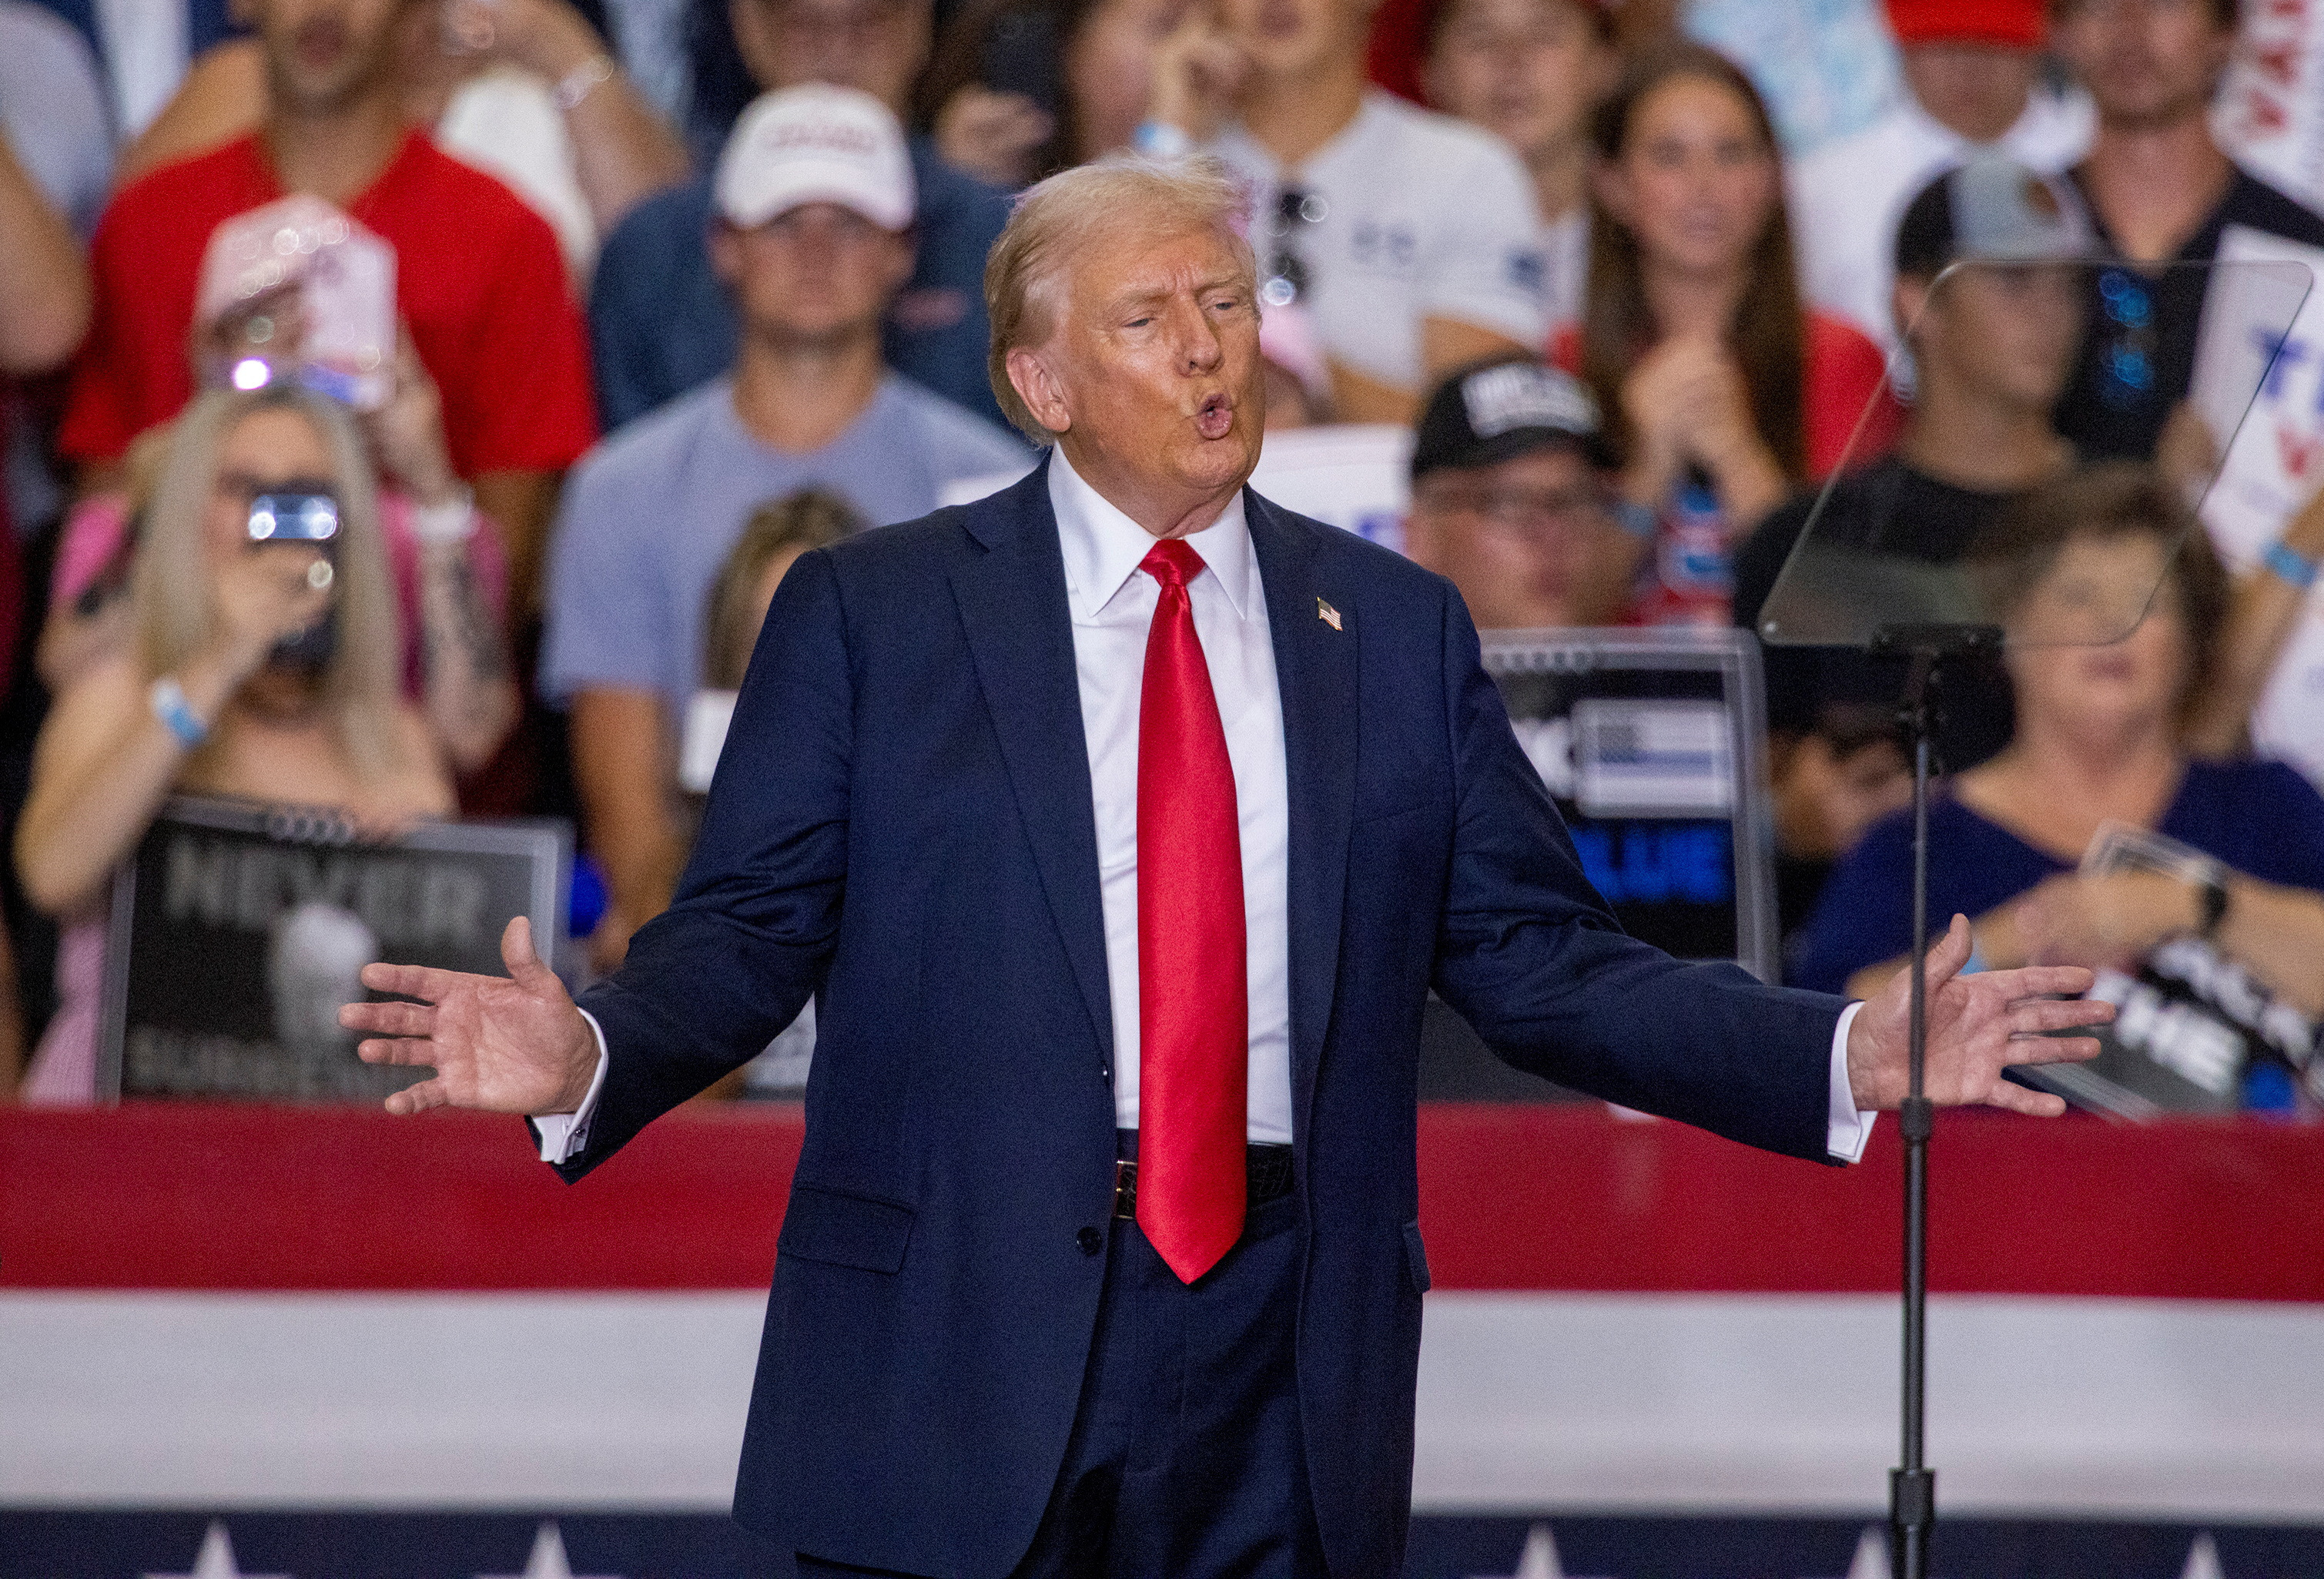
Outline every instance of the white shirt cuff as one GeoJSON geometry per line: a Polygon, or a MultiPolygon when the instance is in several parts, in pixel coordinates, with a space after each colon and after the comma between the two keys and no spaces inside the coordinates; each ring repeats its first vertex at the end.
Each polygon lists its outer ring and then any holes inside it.
{"type": "Polygon", "coordinates": [[[1847,1061],[1847,1041],[1853,1020],[1865,1004],[1858,1002],[1849,1004],[1838,1020],[1831,1045],[1828,1107],[1827,1150],[1831,1159],[1852,1164],[1860,1160],[1872,1134],[1877,1114],[1855,1109],[1847,1061]]]}
{"type": "Polygon", "coordinates": [[[588,1130],[610,1063],[603,1026],[586,1010],[579,1011],[590,1027],[599,1052],[593,1081],[578,1108],[570,1114],[533,1115],[531,1121],[539,1133],[540,1160],[552,1164],[561,1163],[586,1148],[588,1130]]]}

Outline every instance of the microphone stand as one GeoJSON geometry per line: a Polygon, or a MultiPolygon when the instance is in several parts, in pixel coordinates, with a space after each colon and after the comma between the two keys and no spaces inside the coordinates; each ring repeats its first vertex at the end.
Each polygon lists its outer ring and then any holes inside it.
{"type": "Polygon", "coordinates": [[[1927,1202],[1927,1156],[1934,1107],[1925,1094],[1928,799],[1941,670],[1946,660],[1998,652],[2003,633],[1997,626],[1970,624],[1884,625],[1869,643],[1872,653],[1907,656],[1909,666],[1901,719],[1909,739],[1914,764],[1910,986],[1908,1018],[1908,1094],[1901,1106],[1899,1128],[1905,1146],[1901,1427],[1902,1464],[1891,1471],[1890,1529],[1892,1579],[1927,1579],[1930,1541],[1934,1523],[1934,1473],[1924,1463],[1927,1202]]]}

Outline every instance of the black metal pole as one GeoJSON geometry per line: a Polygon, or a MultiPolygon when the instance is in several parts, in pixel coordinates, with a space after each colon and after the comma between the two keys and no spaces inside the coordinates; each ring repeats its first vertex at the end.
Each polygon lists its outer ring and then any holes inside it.
{"type": "Polygon", "coordinates": [[[1895,1579],[1926,1579],[1934,1510],[1934,1473],[1924,1464],[1927,1151],[1932,1128],[1932,1105],[1924,1094],[1926,1000],[1928,796],[1932,734],[1930,694],[1939,654],[1929,647],[1913,651],[1905,709],[1914,758],[1914,818],[1907,1094],[1900,1110],[1900,1128],[1905,1145],[1902,1463],[1891,1476],[1892,1572],[1895,1579]]]}

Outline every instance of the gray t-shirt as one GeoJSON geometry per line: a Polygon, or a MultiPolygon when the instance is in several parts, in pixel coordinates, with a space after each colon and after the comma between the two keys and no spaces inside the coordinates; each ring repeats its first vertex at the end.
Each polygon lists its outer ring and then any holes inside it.
{"type": "Polygon", "coordinates": [[[1030,468],[1033,455],[1012,436],[899,376],[890,375],[859,419],[820,451],[793,455],[767,447],[745,430],[733,407],[732,379],[719,379],[624,427],[585,457],[567,487],[554,540],[547,633],[539,683],[545,697],[562,703],[579,689],[655,689],[677,721],[701,681],[706,603],[718,572],[754,510],[801,488],[818,485],[840,494],[874,526],[914,519],[937,508],[939,490],[953,481],[1030,468]]]}

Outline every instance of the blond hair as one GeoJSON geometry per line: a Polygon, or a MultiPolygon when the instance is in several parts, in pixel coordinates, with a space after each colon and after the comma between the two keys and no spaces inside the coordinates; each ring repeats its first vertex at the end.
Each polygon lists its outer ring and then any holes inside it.
{"type": "Polygon", "coordinates": [[[138,652],[145,671],[153,677],[176,671],[215,634],[205,525],[225,439],[244,418],[262,410],[291,409],[307,420],[329,453],[340,523],[336,547],[333,608],[338,623],[333,653],[322,679],[322,698],[343,751],[362,778],[387,778],[407,768],[404,734],[400,725],[401,631],[380,528],[375,476],[354,421],[337,403],[293,383],[279,383],[254,392],[212,391],[198,395],[175,420],[153,482],[131,583],[138,652]]]}
{"type": "Polygon", "coordinates": [[[1157,235],[1212,229],[1228,239],[1242,269],[1256,282],[1256,263],[1243,231],[1250,211],[1248,197],[1222,163],[1205,155],[1170,162],[1135,155],[1117,155],[1060,171],[1029,188],[1016,199],[1010,218],[991,249],[985,272],[984,291],[991,335],[987,373],[1000,406],[1012,423],[1038,444],[1053,443],[1057,436],[1035,419],[1008,377],[1009,352],[1045,342],[1055,325],[1056,287],[1069,259],[1095,235],[1134,228],[1157,235]]]}
{"type": "Polygon", "coordinates": [[[724,561],[710,593],[705,649],[705,679],[713,689],[739,689],[759,634],[762,609],[756,596],[767,567],[786,551],[802,553],[830,545],[865,529],[865,520],[845,501],[830,491],[807,486],[757,507],[724,561]]]}

